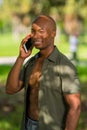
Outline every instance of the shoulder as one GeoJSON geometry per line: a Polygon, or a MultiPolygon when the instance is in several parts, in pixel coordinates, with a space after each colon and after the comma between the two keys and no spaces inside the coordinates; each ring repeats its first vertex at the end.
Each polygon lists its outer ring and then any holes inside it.
{"type": "Polygon", "coordinates": [[[38,55],[38,53],[36,54],[33,56],[33,55],[27,59],[25,63],[24,62],[24,66],[25,68],[31,64],[37,59],[38,55]]]}
{"type": "Polygon", "coordinates": [[[24,64],[25,67],[27,67],[29,63],[31,63],[34,59],[35,56],[32,56],[29,58],[28,59],[24,64]]]}
{"type": "Polygon", "coordinates": [[[61,73],[76,73],[76,71],[77,71],[75,66],[70,60],[68,57],[58,50],[57,64],[59,67],[61,71],[61,73]]]}
{"type": "Polygon", "coordinates": [[[57,49],[57,54],[58,52],[57,58],[57,62],[61,63],[60,64],[60,65],[65,66],[70,66],[74,68],[76,67],[74,65],[67,56],[57,49]]]}

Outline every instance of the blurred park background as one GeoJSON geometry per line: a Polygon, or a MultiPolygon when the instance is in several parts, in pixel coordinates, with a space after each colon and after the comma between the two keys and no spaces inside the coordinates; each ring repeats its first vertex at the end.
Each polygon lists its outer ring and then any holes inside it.
{"type": "MultiPolygon", "coordinates": [[[[81,116],[80,117],[78,128],[77,130],[87,130],[87,0],[0,0],[0,130],[19,130],[22,115],[23,107],[23,91],[20,92],[14,95],[7,95],[5,92],[5,86],[7,75],[11,68],[14,63],[19,51],[19,46],[22,39],[23,38],[29,33],[30,33],[30,28],[32,20],[40,14],[44,14],[52,16],[55,20],[57,25],[57,33],[55,41],[56,46],[69,58],[70,58],[73,63],[76,67],[78,71],[79,76],[81,83],[82,104],[81,116]],[[70,48],[70,36],[73,36],[74,34],[78,41],[77,49],[75,53],[76,53],[76,59],[71,59],[72,55],[70,48]]],[[[34,49],[33,54],[35,54],[38,50],[34,49]]]]}

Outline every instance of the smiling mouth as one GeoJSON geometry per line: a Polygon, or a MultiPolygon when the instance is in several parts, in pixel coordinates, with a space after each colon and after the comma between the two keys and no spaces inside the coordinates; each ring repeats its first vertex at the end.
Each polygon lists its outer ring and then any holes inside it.
{"type": "Polygon", "coordinates": [[[43,43],[42,42],[42,40],[35,40],[34,43],[36,45],[43,43]]]}

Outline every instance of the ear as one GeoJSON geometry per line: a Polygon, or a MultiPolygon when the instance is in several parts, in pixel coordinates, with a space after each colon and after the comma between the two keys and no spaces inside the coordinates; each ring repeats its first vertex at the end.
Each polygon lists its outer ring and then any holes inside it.
{"type": "Polygon", "coordinates": [[[54,30],[51,35],[53,38],[56,36],[56,32],[54,30]]]}

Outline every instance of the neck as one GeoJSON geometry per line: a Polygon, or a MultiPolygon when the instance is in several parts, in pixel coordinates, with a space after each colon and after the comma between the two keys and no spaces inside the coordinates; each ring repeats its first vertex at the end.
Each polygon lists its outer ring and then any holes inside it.
{"type": "Polygon", "coordinates": [[[46,58],[51,54],[54,49],[54,45],[50,46],[44,49],[40,50],[40,55],[41,57],[46,58]]]}

